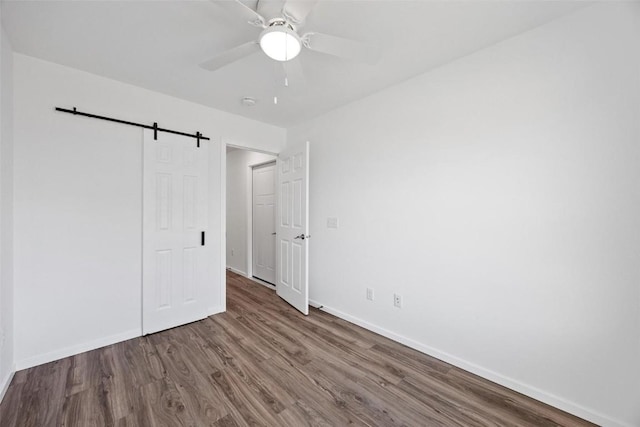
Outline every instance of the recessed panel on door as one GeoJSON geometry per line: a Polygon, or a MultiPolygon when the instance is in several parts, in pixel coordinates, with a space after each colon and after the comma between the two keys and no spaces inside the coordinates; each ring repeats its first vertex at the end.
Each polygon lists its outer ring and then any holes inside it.
{"type": "Polygon", "coordinates": [[[166,249],[164,250],[157,250],[155,254],[155,275],[154,279],[156,283],[155,295],[156,305],[155,303],[157,309],[163,309],[170,308],[171,304],[172,290],[172,263],[173,261],[171,249],[166,249]]]}
{"type": "Polygon", "coordinates": [[[184,176],[183,185],[184,189],[183,194],[184,199],[183,203],[184,217],[183,215],[184,225],[184,229],[194,231],[197,227],[198,194],[197,189],[198,181],[198,177],[187,175],[184,176]]]}
{"type": "Polygon", "coordinates": [[[170,174],[162,173],[157,173],[156,178],[156,230],[169,230],[172,223],[172,211],[171,207],[172,203],[172,177],[170,174]]]}

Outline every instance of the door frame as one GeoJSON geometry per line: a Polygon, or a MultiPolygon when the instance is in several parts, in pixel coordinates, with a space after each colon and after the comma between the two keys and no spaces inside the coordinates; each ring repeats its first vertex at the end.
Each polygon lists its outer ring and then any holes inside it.
{"type": "MultiPolygon", "coordinates": [[[[220,250],[221,252],[221,284],[222,282],[220,298],[222,312],[226,312],[226,293],[227,283],[226,278],[227,264],[226,259],[227,237],[226,205],[227,193],[227,147],[271,155],[277,158],[278,154],[270,151],[257,149],[245,146],[226,143],[222,137],[220,145],[221,163],[221,234],[222,237],[220,250]]],[[[273,162],[276,159],[268,161],[257,163],[248,167],[246,173],[251,179],[248,180],[249,187],[247,192],[249,213],[247,214],[248,228],[251,232],[248,232],[247,245],[247,274],[248,278],[252,278],[252,247],[253,243],[252,234],[252,223],[253,219],[252,210],[252,167],[273,162]]]]}

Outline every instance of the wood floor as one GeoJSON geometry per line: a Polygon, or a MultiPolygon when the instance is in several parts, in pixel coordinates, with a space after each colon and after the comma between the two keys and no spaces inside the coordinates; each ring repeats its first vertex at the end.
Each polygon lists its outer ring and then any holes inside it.
{"type": "Polygon", "coordinates": [[[591,424],[372,333],[315,309],[306,318],[278,298],[274,292],[237,275],[228,273],[228,312],[198,322],[145,337],[138,338],[22,371],[17,372],[0,407],[0,426],[239,426],[256,425],[279,426],[344,426],[348,425],[391,426],[578,426],[591,424]]]}

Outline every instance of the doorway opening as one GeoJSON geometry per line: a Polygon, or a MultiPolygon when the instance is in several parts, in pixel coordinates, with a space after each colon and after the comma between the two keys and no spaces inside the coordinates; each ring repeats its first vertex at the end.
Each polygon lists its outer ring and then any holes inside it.
{"type": "MultiPolygon", "coordinates": [[[[225,161],[224,176],[226,197],[225,202],[223,227],[226,237],[223,242],[226,246],[225,254],[222,258],[227,270],[256,281],[276,291],[277,295],[303,314],[308,316],[309,298],[309,194],[309,160],[310,144],[308,140],[303,142],[290,143],[277,154],[259,152],[223,145],[225,161]],[[254,248],[253,229],[253,171],[276,160],[275,172],[272,174],[276,190],[273,196],[273,210],[275,214],[275,230],[269,234],[277,240],[275,255],[275,286],[254,278],[253,257],[254,248]]],[[[226,274],[222,296],[224,301],[226,293],[226,274]]]]}
{"type": "Polygon", "coordinates": [[[275,219],[276,207],[275,184],[275,154],[254,151],[237,147],[227,146],[226,157],[226,265],[227,269],[275,290],[275,219]]]}

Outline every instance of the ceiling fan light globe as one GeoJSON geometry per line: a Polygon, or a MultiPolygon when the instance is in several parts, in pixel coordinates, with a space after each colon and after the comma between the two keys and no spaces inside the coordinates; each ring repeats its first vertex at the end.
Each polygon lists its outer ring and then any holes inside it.
{"type": "Polygon", "coordinates": [[[260,36],[260,46],[264,53],[271,58],[278,61],[288,61],[293,59],[300,53],[301,47],[301,41],[299,36],[292,30],[282,26],[277,27],[271,27],[264,30],[260,36]]]}

